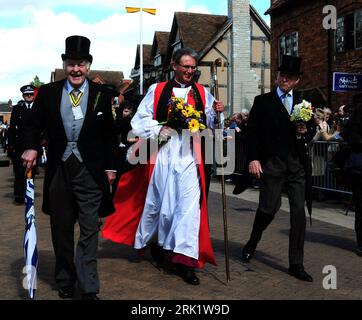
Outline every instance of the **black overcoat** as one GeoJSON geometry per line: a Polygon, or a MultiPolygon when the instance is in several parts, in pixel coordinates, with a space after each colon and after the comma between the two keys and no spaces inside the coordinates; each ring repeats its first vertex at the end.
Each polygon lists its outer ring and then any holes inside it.
{"type": "MultiPolygon", "coordinates": [[[[255,97],[254,103],[250,112],[247,129],[247,164],[254,160],[259,160],[262,165],[274,156],[278,156],[282,160],[286,160],[290,153],[298,156],[305,169],[306,175],[306,201],[309,213],[311,213],[312,191],[311,176],[312,170],[309,152],[309,144],[316,132],[316,127],[313,118],[307,123],[307,132],[298,140],[296,132],[295,123],[290,120],[290,116],[278,96],[276,88],[272,91],[255,97]]],[[[303,98],[301,92],[293,90],[293,106],[301,102],[303,98]]]]}
{"type": "MultiPolygon", "coordinates": [[[[315,134],[315,126],[313,120],[307,122],[307,132],[302,139],[297,139],[295,127],[295,123],[290,120],[290,116],[278,96],[276,90],[271,91],[271,92],[255,97],[254,103],[251,109],[248,124],[248,132],[247,136],[248,150],[248,162],[255,160],[259,160],[264,165],[268,160],[274,156],[278,156],[281,160],[286,160],[290,152],[298,155],[303,163],[307,160],[306,155],[307,149],[307,145],[311,140],[315,134]]],[[[301,102],[302,96],[300,92],[293,90],[293,106],[301,102]]]]}
{"type": "MultiPolygon", "coordinates": [[[[77,145],[83,160],[84,164],[92,176],[103,192],[103,196],[99,212],[99,216],[107,216],[115,211],[105,170],[116,170],[116,156],[117,140],[114,128],[112,112],[111,99],[109,92],[101,86],[89,80],[89,92],[88,103],[83,125],[78,140],[77,145]]],[[[48,149],[48,158],[45,170],[43,201],[42,210],[49,215],[49,187],[55,172],[60,163],[67,144],[67,139],[61,116],[60,108],[63,88],[65,80],[63,80],[41,86],[33,106],[31,116],[27,117],[25,122],[24,149],[36,149],[40,134],[47,131],[48,149]]]]}
{"type": "MultiPolygon", "coordinates": [[[[24,150],[23,143],[23,136],[22,131],[23,133],[24,127],[23,122],[27,115],[31,110],[27,108],[24,101],[21,102],[13,106],[10,119],[10,124],[8,130],[8,146],[13,148],[17,156],[21,156],[24,150]]],[[[37,150],[40,148],[38,146],[37,150]]]]}

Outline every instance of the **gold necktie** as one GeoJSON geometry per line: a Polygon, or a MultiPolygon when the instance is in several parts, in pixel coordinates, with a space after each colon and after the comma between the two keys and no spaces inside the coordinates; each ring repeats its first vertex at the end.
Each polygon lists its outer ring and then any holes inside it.
{"type": "Polygon", "coordinates": [[[75,107],[79,106],[82,95],[82,93],[81,91],[77,89],[73,89],[70,94],[70,99],[73,107],[75,107]]]}

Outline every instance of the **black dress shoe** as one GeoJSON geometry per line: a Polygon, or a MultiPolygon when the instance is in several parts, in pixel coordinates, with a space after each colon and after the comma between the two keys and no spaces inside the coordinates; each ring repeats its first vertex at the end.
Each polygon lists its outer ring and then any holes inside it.
{"type": "Polygon", "coordinates": [[[308,282],[313,282],[313,279],[311,275],[310,275],[305,271],[303,266],[297,265],[291,265],[288,271],[289,274],[295,277],[300,280],[308,282]]]}
{"type": "Polygon", "coordinates": [[[82,300],[100,300],[98,296],[94,293],[90,293],[86,294],[82,294],[82,300]]]}
{"type": "Polygon", "coordinates": [[[241,257],[243,262],[249,262],[252,258],[254,255],[256,248],[250,245],[249,242],[244,246],[244,247],[242,251],[242,257],[241,257]]]}
{"type": "Polygon", "coordinates": [[[154,243],[153,242],[150,246],[150,252],[153,259],[153,260],[159,264],[161,264],[164,262],[165,258],[165,253],[163,249],[163,248],[158,245],[154,243]]]}
{"type": "Polygon", "coordinates": [[[235,195],[237,195],[243,192],[244,191],[242,187],[238,185],[236,185],[233,190],[232,193],[235,195]]]}
{"type": "Polygon", "coordinates": [[[357,246],[355,249],[355,253],[359,256],[362,256],[362,246],[357,246]]]}
{"type": "Polygon", "coordinates": [[[58,289],[58,294],[60,298],[65,299],[69,299],[73,297],[74,293],[74,286],[65,286],[67,287],[62,287],[58,289]]]}
{"type": "Polygon", "coordinates": [[[237,195],[243,192],[250,187],[251,187],[252,183],[252,179],[248,174],[244,174],[240,176],[239,176],[236,184],[234,189],[232,193],[236,195],[237,195]]]}
{"type": "Polygon", "coordinates": [[[178,269],[180,275],[186,283],[193,285],[199,285],[200,283],[199,279],[196,275],[194,271],[194,268],[185,266],[180,264],[178,269]]]}

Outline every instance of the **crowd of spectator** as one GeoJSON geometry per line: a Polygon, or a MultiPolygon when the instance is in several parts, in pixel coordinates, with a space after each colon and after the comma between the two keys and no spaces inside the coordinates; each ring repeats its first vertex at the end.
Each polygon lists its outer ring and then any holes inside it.
{"type": "Polygon", "coordinates": [[[0,144],[4,151],[5,152],[7,152],[7,148],[8,140],[7,136],[8,128],[9,127],[7,121],[5,120],[4,122],[0,122],[0,144]]]}

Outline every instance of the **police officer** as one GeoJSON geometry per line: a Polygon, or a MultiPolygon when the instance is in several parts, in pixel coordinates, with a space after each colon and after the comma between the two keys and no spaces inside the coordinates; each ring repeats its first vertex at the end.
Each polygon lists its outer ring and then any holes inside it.
{"type": "Polygon", "coordinates": [[[19,101],[18,104],[13,107],[10,120],[10,125],[8,131],[8,147],[9,153],[12,159],[14,176],[15,177],[14,184],[14,204],[19,205],[24,204],[25,192],[26,185],[25,168],[22,163],[21,156],[23,152],[22,141],[22,134],[24,118],[30,111],[32,107],[34,99],[34,93],[35,87],[32,85],[25,85],[20,88],[20,90],[22,93],[23,100],[19,101]]]}

